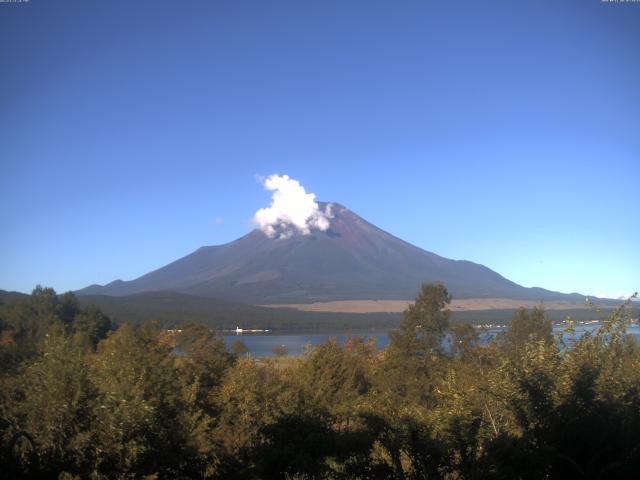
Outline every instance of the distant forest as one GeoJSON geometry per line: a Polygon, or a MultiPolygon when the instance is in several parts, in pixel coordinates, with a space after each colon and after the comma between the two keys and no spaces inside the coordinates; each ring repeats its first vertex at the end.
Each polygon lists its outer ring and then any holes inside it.
{"type": "MultiPolygon", "coordinates": [[[[168,328],[174,328],[186,321],[190,321],[203,324],[215,329],[229,329],[237,327],[292,331],[380,330],[398,327],[403,317],[402,313],[354,313],[301,311],[290,308],[277,308],[263,307],[171,292],[151,292],[142,294],[120,297],[91,295],[78,297],[80,304],[86,306],[93,304],[98,306],[116,322],[137,324],[147,320],[153,320],[168,328]]],[[[451,312],[450,320],[452,324],[465,323],[476,325],[509,323],[515,314],[516,309],[496,309],[492,310],[464,311],[451,312]]],[[[590,309],[580,308],[558,310],[546,310],[547,317],[554,322],[561,322],[569,316],[578,321],[595,319],[603,316],[590,309]]],[[[614,307],[611,302],[601,307],[606,311],[611,311],[614,307]]]]}
{"type": "Polygon", "coordinates": [[[168,332],[163,322],[115,323],[99,306],[38,286],[30,296],[4,294],[0,315],[0,478],[119,479],[495,479],[634,478],[640,470],[640,344],[625,330],[633,319],[630,301],[610,312],[599,330],[577,339],[569,322],[562,337],[553,336],[551,320],[542,308],[514,311],[507,331],[488,344],[480,344],[476,327],[451,318],[449,293],[442,284],[426,284],[392,330],[390,347],[380,351],[373,343],[353,338],[341,346],[333,339],[301,356],[259,360],[244,357],[241,344],[229,349],[210,326],[189,321],[182,324],[180,332],[168,332]],[[452,348],[442,349],[444,335],[450,335],[452,348]]]}
{"type": "MultiPolygon", "coordinates": [[[[282,331],[314,331],[385,330],[399,327],[403,317],[402,313],[350,313],[301,311],[290,308],[271,308],[190,295],[174,292],[150,292],[127,296],[83,295],[75,297],[79,305],[84,308],[93,305],[109,316],[112,322],[119,324],[129,323],[137,325],[150,320],[158,323],[161,327],[174,329],[184,322],[195,322],[217,330],[234,329],[238,326],[248,329],[266,329],[282,331]]],[[[474,325],[497,324],[508,324],[516,313],[516,309],[495,309],[493,310],[463,311],[451,312],[450,319],[451,324],[466,323],[474,325]]],[[[602,317],[604,313],[595,313],[592,309],[576,308],[559,310],[546,310],[546,317],[555,322],[560,322],[569,317],[577,321],[589,320],[602,317]]],[[[9,303],[22,299],[27,299],[28,295],[0,290],[0,303],[9,303]]],[[[601,306],[606,315],[622,302],[609,302],[601,306]]],[[[637,316],[638,306],[633,314],[637,316]]]]}

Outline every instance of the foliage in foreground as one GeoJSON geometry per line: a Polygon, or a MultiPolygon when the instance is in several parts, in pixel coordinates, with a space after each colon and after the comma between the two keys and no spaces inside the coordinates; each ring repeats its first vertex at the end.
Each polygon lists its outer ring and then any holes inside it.
{"type": "Polygon", "coordinates": [[[97,308],[80,308],[72,294],[58,296],[52,290],[37,288],[30,298],[0,308],[0,478],[104,478],[323,479],[628,478],[640,469],[640,345],[625,331],[631,315],[628,304],[615,311],[598,331],[576,339],[570,324],[563,341],[553,337],[550,323],[541,309],[519,310],[506,334],[487,344],[480,344],[476,329],[462,324],[449,328],[449,295],[444,285],[425,285],[386,350],[378,351],[372,343],[354,339],[341,346],[332,340],[295,359],[252,360],[240,344],[228,352],[221,339],[205,327],[189,323],[178,333],[165,332],[153,324],[115,328],[97,308]]]}

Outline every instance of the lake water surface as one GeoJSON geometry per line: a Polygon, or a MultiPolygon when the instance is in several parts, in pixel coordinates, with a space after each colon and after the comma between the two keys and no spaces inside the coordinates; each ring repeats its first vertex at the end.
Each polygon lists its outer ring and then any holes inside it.
{"type": "MultiPolygon", "coordinates": [[[[377,348],[382,349],[389,345],[390,340],[388,331],[363,332],[351,332],[337,331],[325,333],[288,333],[284,332],[223,334],[224,340],[228,347],[236,340],[242,341],[248,348],[251,356],[259,358],[274,356],[273,349],[278,346],[286,346],[289,355],[302,355],[309,348],[326,342],[334,336],[341,346],[347,339],[357,337],[365,339],[375,339],[377,348]]],[[[485,342],[495,337],[502,332],[503,328],[495,328],[481,331],[480,340],[485,342]]],[[[588,324],[586,325],[576,325],[575,330],[578,338],[586,332],[599,328],[600,324],[588,324]]],[[[640,327],[635,324],[627,328],[628,333],[635,335],[640,342],[640,327]]],[[[562,332],[565,327],[557,324],[554,328],[554,333],[562,332]]]]}

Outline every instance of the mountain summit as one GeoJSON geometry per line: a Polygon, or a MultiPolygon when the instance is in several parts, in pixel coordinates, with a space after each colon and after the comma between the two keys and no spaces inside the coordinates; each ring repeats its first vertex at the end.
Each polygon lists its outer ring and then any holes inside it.
{"type": "Polygon", "coordinates": [[[93,285],[77,292],[81,295],[97,294],[118,296],[154,291],[170,291],[257,304],[307,303],[340,300],[369,299],[405,300],[413,298],[423,282],[439,281],[444,283],[455,298],[503,298],[544,300],[555,299],[570,299],[568,295],[537,288],[525,288],[505,278],[486,267],[472,262],[451,260],[417,247],[398,238],[373,225],[338,203],[319,203],[323,211],[330,207],[331,216],[329,228],[291,236],[268,236],[258,229],[228,244],[202,247],[185,257],[131,281],[118,280],[103,286],[93,285]]]}

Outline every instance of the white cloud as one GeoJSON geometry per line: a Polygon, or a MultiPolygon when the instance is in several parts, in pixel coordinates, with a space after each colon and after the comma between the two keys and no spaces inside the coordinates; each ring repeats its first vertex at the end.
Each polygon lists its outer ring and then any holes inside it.
{"type": "Polygon", "coordinates": [[[265,189],[273,192],[270,207],[259,209],[254,216],[254,221],[261,230],[270,237],[282,239],[288,238],[297,233],[307,235],[313,229],[325,231],[329,228],[332,215],[330,205],[323,211],[315,200],[316,196],[312,193],[307,193],[303,186],[296,180],[291,178],[287,175],[272,174],[262,182],[265,189]]]}

